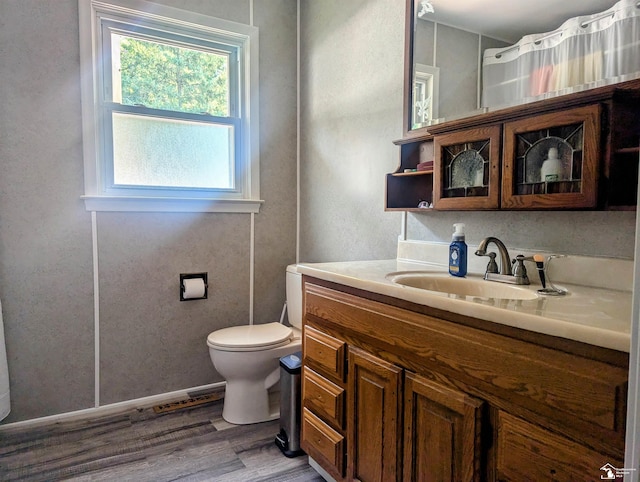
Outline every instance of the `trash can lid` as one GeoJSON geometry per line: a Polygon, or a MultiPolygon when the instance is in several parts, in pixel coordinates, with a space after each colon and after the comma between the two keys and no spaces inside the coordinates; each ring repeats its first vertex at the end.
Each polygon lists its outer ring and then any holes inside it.
{"type": "Polygon", "coordinates": [[[291,373],[300,371],[302,362],[302,353],[303,352],[299,351],[280,358],[280,365],[284,368],[291,373]]]}

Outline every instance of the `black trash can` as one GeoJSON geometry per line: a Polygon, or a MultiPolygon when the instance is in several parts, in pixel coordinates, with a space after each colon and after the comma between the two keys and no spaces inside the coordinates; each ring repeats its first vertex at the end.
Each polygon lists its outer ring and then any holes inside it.
{"type": "Polygon", "coordinates": [[[280,431],[275,440],[276,445],[280,448],[284,455],[288,457],[295,457],[304,454],[300,447],[301,395],[301,370],[302,354],[300,351],[280,358],[280,387],[281,391],[280,400],[280,431]]]}

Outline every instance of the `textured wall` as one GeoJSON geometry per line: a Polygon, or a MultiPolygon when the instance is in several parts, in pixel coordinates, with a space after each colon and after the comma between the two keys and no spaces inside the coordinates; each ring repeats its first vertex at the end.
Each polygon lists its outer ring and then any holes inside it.
{"type": "Polygon", "coordinates": [[[384,212],[385,173],[393,170],[397,163],[398,153],[391,141],[402,136],[402,86],[404,23],[404,3],[397,0],[322,0],[301,0],[301,189],[300,256],[302,261],[324,261],[387,258],[394,257],[401,214],[384,212]]]}
{"type": "MultiPolygon", "coordinates": [[[[5,423],[93,407],[95,402],[92,232],[91,219],[80,198],[84,190],[79,85],[80,80],[77,0],[4,0],[0,2],[0,126],[0,164],[0,284],[11,384],[12,412],[5,423]]],[[[97,213],[97,232],[100,321],[100,405],[221,381],[211,364],[205,340],[208,333],[218,328],[249,322],[250,280],[251,214],[97,213]],[[211,291],[207,301],[179,302],[179,273],[208,271],[211,291]]],[[[260,30],[260,94],[261,196],[266,202],[255,218],[255,322],[277,321],[285,297],[284,266],[295,261],[296,217],[296,0],[253,0],[253,22],[260,30]]],[[[165,4],[243,23],[250,23],[251,0],[158,0],[165,4]]]]}
{"type": "Polygon", "coordinates": [[[545,211],[529,212],[498,211],[492,212],[437,212],[410,214],[407,225],[408,239],[450,242],[453,230],[452,223],[461,222],[466,224],[466,238],[468,243],[477,244],[486,236],[495,236],[502,240],[509,248],[513,247],[577,255],[633,259],[635,236],[635,212],[607,212],[597,211],[575,212],[545,211]]]}
{"type": "Polygon", "coordinates": [[[10,377],[12,412],[6,421],[17,420],[93,406],[93,282],[90,214],[85,211],[80,196],[83,190],[77,15],[77,4],[73,1],[47,2],[14,0],[0,2],[0,103],[0,161],[2,168],[0,179],[0,284],[10,377]],[[63,24],[66,28],[52,28],[63,24]]]}
{"type": "Polygon", "coordinates": [[[296,261],[296,191],[297,187],[296,150],[297,63],[297,0],[261,0],[254,2],[254,24],[260,28],[260,93],[261,97],[260,110],[262,121],[260,125],[261,167],[261,194],[264,201],[260,214],[255,217],[255,267],[256,271],[254,320],[257,324],[279,319],[285,298],[285,265],[296,261]]]}

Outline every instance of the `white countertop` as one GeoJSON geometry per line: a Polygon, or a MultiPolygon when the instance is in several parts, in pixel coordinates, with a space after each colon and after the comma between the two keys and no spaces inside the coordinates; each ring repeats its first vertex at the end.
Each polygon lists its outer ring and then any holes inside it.
{"type": "MultiPolygon", "coordinates": [[[[446,269],[441,266],[418,262],[394,260],[317,263],[304,263],[298,265],[299,272],[313,277],[447,311],[501,324],[626,352],[630,350],[630,339],[632,292],[595,288],[563,283],[562,287],[569,291],[565,296],[547,296],[539,295],[534,300],[511,300],[453,296],[443,293],[400,285],[385,278],[387,274],[400,271],[417,271],[439,273],[447,273],[446,269]]],[[[522,287],[537,294],[538,284],[522,287]]],[[[482,279],[479,275],[470,274],[468,278],[482,279]]]]}

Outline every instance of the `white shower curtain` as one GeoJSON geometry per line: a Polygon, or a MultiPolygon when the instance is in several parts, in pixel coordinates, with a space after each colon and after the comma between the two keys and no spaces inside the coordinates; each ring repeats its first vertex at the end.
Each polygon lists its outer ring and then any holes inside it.
{"type": "Polygon", "coordinates": [[[487,49],[483,56],[483,85],[482,106],[490,108],[504,107],[640,77],[640,0],[620,0],[611,8],[601,13],[569,19],[559,28],[551,32],[528,35],[512,46],[498,49],[487,49]]]}

